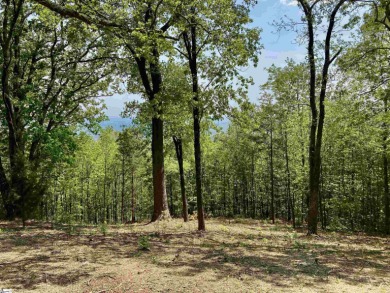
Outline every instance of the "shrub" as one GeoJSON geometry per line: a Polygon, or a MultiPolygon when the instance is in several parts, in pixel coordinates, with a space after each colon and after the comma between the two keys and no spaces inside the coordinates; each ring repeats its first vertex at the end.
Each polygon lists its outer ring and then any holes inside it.
{"type": "Polygon", "coordinates": [[[105,223],[104,223],[100,225],[99,228],[100,231],[105,237],[108,231],[108,225],[105,223]]]}
{"type": "Polygon", "coordinates": [[[148,251],[150,250],[150,240],[149,236],[143,235],[138,238],[138,246],[139,250],[148,251]]]}

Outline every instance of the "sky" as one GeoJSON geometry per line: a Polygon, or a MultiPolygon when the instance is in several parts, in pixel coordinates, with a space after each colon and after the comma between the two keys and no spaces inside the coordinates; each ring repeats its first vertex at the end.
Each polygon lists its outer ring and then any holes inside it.
{"type": "MultiPolygon", "coordinates": [[[[258,98],[260,85],[267,81],[267,73],[265,69],[273,65],[282,66],[288,57],[297,61],[303,61],[305,56],[306,51],[305,47],[296,44],[295,40],[296,34],[293,32],[282,31],[276,33],[277,29],[271,24],[275,21],[279,21],[286,16],[293,19],[297,19],[301,14],[297,6],[296,1],[290,0],[258,0],[258,3],[251,12],[251,16],[253,20],[253,25],[262,28],[261,38],[261,42],[264,47],[259,58],[259,63],[257,68],[249,67],[242,70],[243,76],[252,76],[254,80],[255,84],[249,88],[249,97],[251,101],[256,102],[258,98]]],[[[137,97],[128,93],[121,95],[116,95],[104,98],[104,101],[107,107],[106,114],[111,118],[120,116],[124,106],[125,102],[133,100],[137,97]]]]}

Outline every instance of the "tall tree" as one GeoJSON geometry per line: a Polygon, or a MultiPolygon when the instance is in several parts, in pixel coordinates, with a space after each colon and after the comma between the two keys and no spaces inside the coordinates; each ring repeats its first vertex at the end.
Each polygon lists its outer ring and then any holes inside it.
{"type": "Polygon", "coordinates": [[[65,22],[46,13],[40,8],[23,1],[3,1],[1,5],[2,35],[0,39],[1,53],[2,102],[0,108],[5,115],[1,127],[7,137],[8,151],[0,154],[1,192],[8,219],[18,216],[24,220],[32,214],[40,202],[46,186],[44,173],[49,171],[53,163],[62,159],[61,155],[72,148],[72,127],[89,121],[93,124],[101,109],[100,101],[96,98],[106,91],[111,80],[109,76],[115,69],[115,55],[110,52],[110,46],[98,50],[104,39],[98,30],[87,30],[85,26],[73,21],[65,22]],[[61,142],[67,142],[61,146],[61,142]]]}
{"type": "Polygon", "coordinates": [[[74,6],[74,1],[69,1],[64,5],[63,0],[60,5],[54,1],[42,0],[34,0],[64,17],[75,18],[87,24],[104,28],[116,36],[127,54],[129,62],[126,67],[132,78],[135,72],[130,68],[136,68],[138,83],[136,88],[130,77],[129,91],[141,93],[146,98],[153,110],[152,117],[152,151],[154,206],[152,221],[170,216],[168,208],[165,180],[164,161],[164,127],[161,109],[162,101],[159,97],[161,91],[163,79],[160,63],[160,55],[170,45],[164,41],[169,39],[167,32],[171,28],[178,16],[178,11],[182,4],[175,1],[142,1],[138,2],[128,1],[117,2],[113,5],[99,1],[92,3],[84,3],[74,6]]]}
{"type": "Polygon", "coordinates": [[[341,69],[350,74],[354,70],[356,79],[361,81],[364,86],[362,86],[362,95],[368,100],[375,103],[378,109],[375,116],[379,118],[381,125],[381,131],[380,135],[382,140],[383,184],[384,228],[385,233],[390,233],[390,198],[389,185],[388,162],[388,139],[389,135],[388,130],[388,109],[389,95],[388,76],[390,69],[387,61],[389,57],[390,50],[387,46],[390,40],[390,28],[387,26],[388,22],[387,17],[389,5],[383,2],[379,3],[373,1],[371,8],[364,16],[364,22],[360,29],[360,34],[355,45],[349,49],[340,63],[341,69]]]}
{"type": "Polygon", "coordinates": [[[309,190],[310,194],[309,199],[308,224],[308,234],[317,234],[318,212],[318,206],[320,186],[321,152],[325,114],[325,100],[327,93],[329,78],[329,69],[341,52],[341,48],[334,48],[332,42],[335,26],[340,20],[340,15],[343,5],[347,5],[348,1],[344,0],[333,1],[330,3],[323,3],[319,1],[298,0],[299,6],[302,10],[304,14],[304,20],[307,26],[306,33],[308,44],[308,58],[310,74],[310,87],[309,96],[311,112],[311,123],[309,153],[309,190]],[[317,74],[317,62],[319,61],[316,54],[316,24],[320,24],[326,21],[325,40],[322,53],[325,58],[321,62],[321,73],[319,77],[317,74]],[[317,96],[317,85],[319,81],[321,90],[317,96]]]}
{"type": "MultiPolygon", "coordinates": [[[[186,145],[190,139],[190,122],[191,117],[188,113],[189,106],[191,99],[191,90],[186,71],[186,66],[174,61],[169,61],[161,63],[161,70],[164,77],[164,82],[159,97],[163,102],[160,106],[160,110],[163,114],[165,127],[164,136],[165,140],[169,140],[173,139],[179,171],[180,178],[183,210],[183,218],[188,220],[188,204],[185,189],[185,181],[183,161],[184,157],[183,148],[183,144],[186,145]]],[[[133,117],[145,125],[153,111],[147,103],[141,103],[133,101],[126,104],[124,115],[133,117]]]]}
{"type": "MultiPolygon", "coordinates": [[[[214,90],[219,88],[220,93],[214,94],[217,99],[224,95],[228,96],[231,89],[227,83],[228,80],[238,76],[237,67],[247,65],[249,61],[254,61],[256,66],[259,47],[259,30],[246,27],[251,21],[249,17],[249,7],[232,0],[223,0],[219,1],[206,1],[202,2],[194,1],[188,6],[188,10],[181,14],[184,30],[179,31],[184,49],[176,48],[181,56],[187,60],[191,75],[193,99],[192,107],[194,142],[194,149],[198,223],[198,230],[205,230],[204,214],[202,190],[202,170],[201,139],[201,118],[207,111],[218,112],[207,108],[205,100],[202,96],[209,86],[214,86],[214,90]],[[207,78],[205,88],[200,85],[200,76],[207,78]],[[224,18],[219,17],[223,12],[224,18]]],[[[227,109],[221,109],[222,113],[227,109]]]]}

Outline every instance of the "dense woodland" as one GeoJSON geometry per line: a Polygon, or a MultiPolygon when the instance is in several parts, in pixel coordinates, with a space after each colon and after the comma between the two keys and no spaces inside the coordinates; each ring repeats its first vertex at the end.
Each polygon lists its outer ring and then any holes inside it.
{"type": "Polygon", "coordinates": [[[273,66],[267,69],[270,78],[259,90],[257,99],[248,96],[248,86],[258,77],[245,75],[241,68],[258,65],[261,52],[261,29],[251,26],[250,10],[263,8],[256,1],[216,0],[195,1],[191,0],[103,0],[2,0],[0,6],[0,64],[1,68],[0,137],[0,217],[7,219],[35,219],[62,223],[113,224],[149,220],[156,221],[171,217],[197,218],[199,231],[207,229],[207,217],[242,217],[289,221],[294,227],[305,226],[309,234],[318,234],[317,226],[323,229],[390,233],[389,148],[390,0],[325,1],[297,0],[303,18],[299,22],[289,19],[275,20],[275,30],[293,30],[299,42],[308,48],[305,62],[288,59],[283,67],[273,66]],[[125,92],[139,94],[144,101],[124,104],[123,116],[132,118],[131,125],[118,132],[110,128],[101,129],[99,123],[105,119],[101,97],[125,92]],[[218,120],[229,120],[228,129],[218,127],[218,120]]]}

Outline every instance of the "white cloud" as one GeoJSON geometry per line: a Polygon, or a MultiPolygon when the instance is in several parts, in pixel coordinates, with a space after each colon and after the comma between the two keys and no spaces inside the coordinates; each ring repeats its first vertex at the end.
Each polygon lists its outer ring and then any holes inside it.
{"type": "Polygon", "coordinates": [[[297,1],[295,0],[280,0],[281,4],[289,6],[293,6],[297,5],[297,1]]]}

